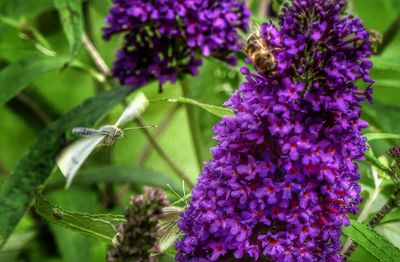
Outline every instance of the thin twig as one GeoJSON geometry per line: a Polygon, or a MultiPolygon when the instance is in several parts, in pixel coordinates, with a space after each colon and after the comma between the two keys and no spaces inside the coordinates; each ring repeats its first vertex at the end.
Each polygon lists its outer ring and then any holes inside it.
{"type": "MultiPolygon", "coordinates": [[[[101,71],[103,76],[106,81],[107,79],[107,71],[110,71],[107,66],[106,64],[97,50],[97,48],[94,35],[93,25],[91,17],[90,9],[90,5],[87,1],[83,4],[84,21],[86,36],[85,34],[86,40],[88,40],[87,44],[88,44],[85,48],[88,52],[92,58],[92,64],[97,67],[100,68],[100,64],[103,69],[104,67],[105,72],[101,71]],[[96,59],[93,57],[100,57],[99,61],[99,65],[96,64],[96,59]]],[[[93,86],[94,84],[95,93],[98,94],[104,91],[106,89],[105,88],[104,84],[100,81],[94,81],[93,86]]],[[[82,39],[83,44],[84,43],[84,39],[82,39]]]]}
{"type": "Polygon", "coordinates": [[[49,124],[54,120],[58,118],[58,114],[50,104],[39,94],[33,90],[25,90],[7,102],[7,106],[20,117],[29,124],[29,126],[37,131],[41,130],[49,124]]]}
{"type": "Polygon", "coordinates": [[[23,93],[21,93],[17,95],[17,99],[21,102],[25,104],[29,109],[31,109],[33,114],[37,116],[37,118],[41,120],[43,124],[47,126],[49,124],[52,122],[52,119],[48,116],[46,112],[45,112],[33,101],[27,95],[23,93]]]}
{"type": "MultiPolygon", "coordinates": [[[[169,156],[158,143],[153,135],[145,128],[141,128],[140,130],[142,131],[152,145],[155,150],[157,151],[161,158],[163,158],[168,164],[171,168],[179,177],[185,181],[185,183],[191,187],[195,186],[194,185],[193,183],[179,167],[169,156]]],[[[139,117],[140,118],[135,119],[136,123],[140,126],[142,127],[146,126],[146,125],[143,120],[139,117]]]]}
{"type": "Polygon", "coordinates": [[[266,18],[268,14],[268,8],[270,4],[270,1],[272,0],[260,0],[258,12],[258,16],[262,18],[266,18]]]}
{"type": "MultiPolygon", "coordinates": [[[[176,104],[167,114],[162,120],[155,132],[153,134],[154,137],[157,138],[163,133],[168,125],[180,108],[182,104],[176,104]]],[[[141,154],[140,155],[137,162],[138,165],[144,165],[150,155],[151,152],[153,147],[152,147],[151,143],[148,142],[144,147],[141,154]]]]}
{"type": "Polygon", "coordinates": [[[96,65],[102,74],[106,76],[107,77],[111,75],[111,72],[109,68],[93,44],[85,33],[84,33],[82,37],[82,41],[83,45],[90,55],[93,61],[96,65]]]}
{"type": "MultiPolygon", "coordinates": [[[[192,141],[195,153],[198,166],[200,170],[202,169],[203,165],[203,157],[202,151],[201,138],[196,122],[194,111],[194,106],[189,104],[185,105],[187,112],[187,117],[191,133],[192,141]]],[[[192,97],[191,92],[186,79],[184,78],[180,80],[180,82],[181,86],[184,97],[191,99],[192,97]]]]}

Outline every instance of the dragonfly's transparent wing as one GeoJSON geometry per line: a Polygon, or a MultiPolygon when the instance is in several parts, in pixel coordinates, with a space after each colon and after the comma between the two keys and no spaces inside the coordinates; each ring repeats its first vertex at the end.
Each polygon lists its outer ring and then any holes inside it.
{"type": "Polygon", "coordinates": [[[60,169],[62,173],[66,178],[67,180],[66,184],[66,188],[69,188],[77,172],[86,159],[99,143],[104,139],[105,135],[93,135],[95,136],[87,137],[83,138],[76,141],[67,147],[57,156],[56,160],[57,164],[60,169]]]}
{"type": "Polygon", "coordinates": [[[139,116],[147,107],[149,103],[148,99],[146,97],[143,93],[139,93],[132,101],[128,106],[123,112],[118,120],[115,124],[115,126],[121,126],[126,123],[139,116]]]}
{"type": "Polygon", "coordinates": [[[163,211],[163,216],[159,223],[160,230],[162,234],[159,241],[160,253],[164,252],[167,249],[177,240],[180,235],[179,231],[178,222],[180,218],[180,213],[183,212],[183,209],[179,207],[174,206],[171,206],[163,208],[162,213],[163,211]]]}

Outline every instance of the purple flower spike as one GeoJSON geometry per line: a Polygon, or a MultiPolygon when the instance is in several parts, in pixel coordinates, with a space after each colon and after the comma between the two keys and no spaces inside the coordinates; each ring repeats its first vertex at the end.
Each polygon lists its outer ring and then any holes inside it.
{"type": "Polygon", "coordinates": [[[360,102],[371,99],[371,88],[364,91],[358,89],[354,81],[360,79],[371,85],[373,81],[369,77],[370,62],[368,58],[371,54],[369,37],[360,20],[351,16],[340,17],[345,4],[344,0],[293,0],[291,5],[286,5],[279,20],[280,29],[271,24],[264,24],[261,28],[263,37],[273,53],[277,65],[275,74],[252,73],[248,68],[242,68],[241,72],[247,79],[225,104],[235,111],[235,117],[224,117],[214,128],[218,145],[212,149],[213,160],[207,163],[192,194],[190,205],[182,215],[179,225],[185,235],[176,244],[177,254],[176,259],[181,262],[196,261],[341,261],[343,257],[339,256],[341,227],[349,225],[348,214],[358,212],[357,205],[361,203],[358,166],[352,161],[362,159],[367,147],[360,131],[368,125],[360,119],[360,102]]]}
{"type": "Polygon", "coordinates": [[[223,60],[231,65],[236,63],[234,52],[241,51],[238,30],[246,31],[249,21],[250,13],[243,0],[150,0],[146,1],[138,0],[113,0],[114,5],[104,21],[110,26],[104,29],[104,39],[108,40],[114,35],[122,33],[126,37],[122,48],[117,54],[113,69],[113,75],[119,79],[121,83],[136,88],[140,87],[155,78],[162,84],[168,81],[173,83],[182,74],[197,75],[201,62],[200,55],[207,57],[211,56],[223,60]]]}

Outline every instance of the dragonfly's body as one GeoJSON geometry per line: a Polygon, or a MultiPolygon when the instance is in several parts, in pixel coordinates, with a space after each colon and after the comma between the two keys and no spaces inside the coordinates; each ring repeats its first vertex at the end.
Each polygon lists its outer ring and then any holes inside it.
{"type": "Polygon", "coordinates": [[[148,105],[148,100],[143,94],[139,94],[128,106],[114,125],[105,125],[97,129],[82,127],[75,128],[71,131],[75,134],[83,137],[70,145],[59,154],[56,160],[61,171],[67,179],[66,187],[68,188],[71,184],[74,177],[85,160],[96,147],[100,145],[106,145],[108,146],[114,144],[119,139],[123,138],[125,132],[119,127],[138,116],[143,112],[148,105]]]}
{"type": "Polygon", "coordinates": [[[73,134],[85,137],[91,136],[99,133],[99,130],[97,129],[88,128],[84,127],[75,127],[77,128],[73,128],[72,132],[73,134]]]}
{"type": "Polygon", "coordinates": [[[123,138],[124,136],[124,131],[118,127],[116,126],[110,125],[106,125],[99,128],[100,129],[95,129],[83,127],[78,127],[73,129],[72,132],[74,134],[85,137],[88,137],[96,135],[103,135],[104,137],[103,141],[102,142],[103,144],[108,146],[113,144],[119,139],[123,138]]]}

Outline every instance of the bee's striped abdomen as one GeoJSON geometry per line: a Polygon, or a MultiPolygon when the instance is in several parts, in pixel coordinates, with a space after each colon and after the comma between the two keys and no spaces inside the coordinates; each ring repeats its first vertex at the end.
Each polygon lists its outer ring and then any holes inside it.
{"type": "Polygon", "coordinates": [[[275,67],[276,69],[275,59],[268,45],[263,37],[260,32],[260,29],[250,34],[249,39],[248,37],[247,43],[244,50],[255,66],[256,66],[263,72],[267,75],[273,74],[275,67]]]}

